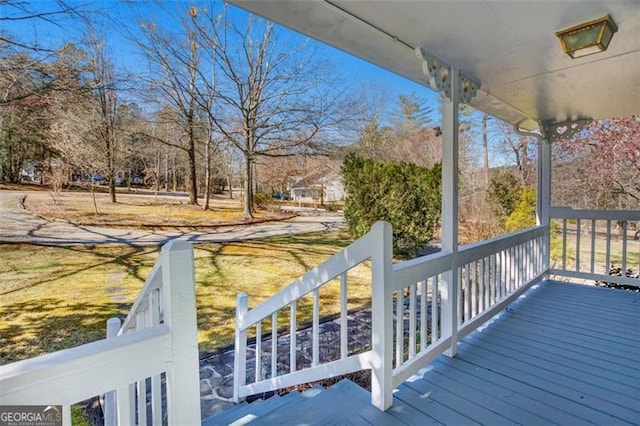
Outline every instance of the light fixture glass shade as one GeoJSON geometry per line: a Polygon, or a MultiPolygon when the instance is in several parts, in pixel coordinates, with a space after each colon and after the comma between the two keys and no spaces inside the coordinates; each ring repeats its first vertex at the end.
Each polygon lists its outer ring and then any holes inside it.
{"type": "Polygon", "coordinates": [[[618,29],[610,15],[595,20],[580,24],[564,30],[556,32],[561,41],[563,49],[571,58],[577,58],[604,51],[606,50],[613,35],[618,29]]]}

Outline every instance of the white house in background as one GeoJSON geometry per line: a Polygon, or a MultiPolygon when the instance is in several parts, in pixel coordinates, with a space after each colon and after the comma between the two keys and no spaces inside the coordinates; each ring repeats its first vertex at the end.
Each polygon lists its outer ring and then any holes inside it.
{"type": "Polygon", "coordinates": [[[311,174],[301,178],[292,184],[290,188],[290,195],[292,200],[306,202],[318,202],[322,203],[326,202],[343,201],[346,196],[340,174],[334,171],[325,171],[311,174]]]}

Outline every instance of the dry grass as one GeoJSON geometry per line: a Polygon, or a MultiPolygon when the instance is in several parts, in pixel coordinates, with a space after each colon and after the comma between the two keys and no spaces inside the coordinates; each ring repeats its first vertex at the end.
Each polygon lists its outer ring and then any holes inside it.
{"type": "MultiPolygon", "coordinates": [[[[113,316],[126,316],[158,254],[157,248],[123,247],[45,247],[29,245],[0,245],[0,364],[14,361],[100,339],[104,336],[106,320],[113,316]]],[[[205,244],[196,246],[196,290],[200,349],[204,351],[232,344],[233,340],[236,297],[239,292],[247,292],[251,308],[276,292],[346,245],[351,239],[344,233],[317,233],[298,236],[273,238],[257,241],[223,244],[205,244]]],[[[368,302],[370,297],[369,266],[363,265],[349,275],[349,296],[352,307],[368,302]]],[[[336,282],[321,290],[321,314],[336,313],[340,285],[336,282]]],[[[298,305],[298,323],[311,320],[310,298],[298,305]]],[[[288,324],[284,318],[278,327],[288,324]]]]}
{"type": "MultiPolygon", "coordinates": [[[[604,273],[606,265],[606,238],[598,234],[594,240],[594,271],[597,273],[604,273]]],[[[580,237],[580,271],[590,271],[592,259],[591,252],[591,234],[582,234],[580,237]]],[[[631,239],[627,239],[626,258],[626,265],[637,273],[640,268],[640,241],[635,241],[631,239]]],[[[622,266],[623,254],[623,242],[620,236],[614,234],[609,245],[610,261],[610,265],[622,266]]],[[[576,259],[576,234],[568,234],[566,239],[567,243],[567,268],[571,269],[575,269],[576,259]]],[[[557,266],[561,266],[562,262],[562,241],[561,232],[553,236],[552,250],[551,252],[552,260],[557,266]]]]}
{"type": "MultiPolygon", "coordinates": [[[[151,227],[208,227],[232,224],[248,223],[243,218],[242,209],[238,201],[214,199],[210,210],[204,211],[201,206],[187,204],[187,198],[175,198],[118,194],[118,203],[110,203],[108,194],[95,193],[98,215],[94,206],[92,193],[64,192],[56,194],[49,192],[28,192],[24,207],[34,214],[52,220],[64,220],[79,225],[129,226],[134,227],[146,226],[151,227]]],[[[286,217],[278,212],[261,211],[256,214],[256,221],[280,219],[286,217]]]]}

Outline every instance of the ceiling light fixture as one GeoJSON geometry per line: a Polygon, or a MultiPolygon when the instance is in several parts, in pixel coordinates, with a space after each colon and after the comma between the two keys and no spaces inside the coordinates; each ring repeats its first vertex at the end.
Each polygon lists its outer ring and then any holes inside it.
{"type": "Polygon", "coordinates": [[[606,50],[614,33],[618,31],[618,27],[609,14],[604,17],[587,22],[556,32],[556,35],[560,38],[563,50],[573,59],[604,51],[606,50]]]}

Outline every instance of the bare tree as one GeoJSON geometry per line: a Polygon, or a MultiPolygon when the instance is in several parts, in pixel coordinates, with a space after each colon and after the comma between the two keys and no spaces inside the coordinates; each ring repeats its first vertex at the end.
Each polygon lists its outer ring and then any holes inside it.
{"type": "Polygon", "coordinates": [[[111,202],[116,203],[115,179],[116,169],[119,164],[122,148],[117,126],[117,114],[120,103],[117,87],[114,63],[107,51],[104,37],[99,35],[94,31],[90,29],[87,35],[87,47],[89,58],[88,75],[92,93],[96,102],[94,112],[95,121],[92,136],[101,153],[105,156],[102,165],[102,170],[108,182],[111,202]]]}
{"type": "Polygon", "coordinates": [[[384,115],[380,109],[369,108],[368,119],[360,126],[360,134],[355,148],[360,154],[373,159],[398,162],[404,161],[427,167],[431,167],[441,160],[441,145],[438,130],[431,125],[431,118],[432,110],[426,106],[427,102],[413,93],[407,96],[401,94],[398,98],[397,110],[392,111],[390,115],[384,115]],[[386,126],[381,125],[386,122],[386,126]]]}
{"type": "MultiPolygon", "coordinates": [[[[23,27],[31,23],[48,23],[60,27],[59,20],[66,17],[79,17],[86,13],[83,6],[75,6],[69,5],[65,0],[56,0],[50,1],[43,7],[34,8],[33,3],[23,0],[0,0],[0,22],[11,23],[19,23],[23,27]]],[[[56,50],[50,46],[43,46],[38,39],[30,40],[18,40],[6,31],[0,31],[0,47],[6,48],[9,47],[16,48],[25,51],[54,54],[56,50]]]]}
{"type": "Polygon", "coordinates": [[[518,135],[510,124],[499,120],[494,120],[496,130],[501,142],[497,144],[498,153],[512,161],[516,166],[518,174],[521,184],[526,185],[530,185],[534,176],[534,155],[532,152],[534,146],[533,139],[518,135]]]}
{"type": "Polygon", "coordinates": [[[54,146],[68,162],[91,175],[98,173],[104,176],[108,184],[111,202],[116,202],[115,182],[117,169],[123,164],[124,154],[125,130],[120,126],[119,114],[124,112],[118,91],[119,78],[116,74],[115,66],[105,43],[105,39],[89,26],[86,35],[84,49],[68,46],[60,52],[59,61],[55,65],[57,85],[67,87],[66,91],[58,92],[53,110],[52,141],[54,146]]]}
{"type": "Polygon", "coordinates": [[[288,156],[306,150],[321,149],[328,141],[325,133],[344,121],[347,108],[336,81],[328,79],[329,75],[325,60],[317,55],[306,42],[298,43],[280,41],[280,31],[272,24],[251,15],[245,25],[238,24],[226,18],[227,7],[217,17],[212,11],[202,10],[199,16],[191,16],[194,27],[198,29],[198,38],[203,45],[207,46],[208,60],[215,64],[218,71],[218,77],[214,91],[219,109],[211,112],[211,118],[216,130],[241,153],[244,159],[244,218],[252,218],[254,213],[253,194],[255,189],[254,174],[254,164],[260,156],[288,156]]]}
{"type": "MultiPolygon", "coordinates": [[[[140,20],[142,37],[132,36],[151,64],[154,75],[149,82],[152,89],[150,93],[174,112],[171,117],[182,130],[182,134],[178,140],[169,140],[153,135],[157,141],[184,151],[189,158],[189,204],[198,204],[197,175],[197,149],[200,144],[204,146],[204,160],[206,193],[210,191],[209,185],[211,173],[211,153],[214,140],[209,111],[214,108],[212,88],[215,87],[213,72],[205,73],[205,67],[212,71],[212,63],[204,64],[202,60],[204,47],[196,39],[197,35],[194,23],[198,16],[198,8],[192,7],[186,10],[185,16],[181,21],[182,25],[180,34],[165,32],[157,23],[140,20]]],[[[205,200],[205,208],[208,208],[208,194],[205,200]]]]}

